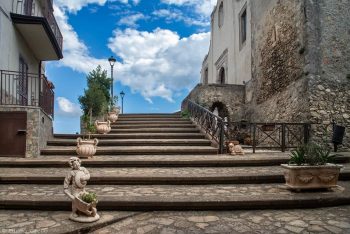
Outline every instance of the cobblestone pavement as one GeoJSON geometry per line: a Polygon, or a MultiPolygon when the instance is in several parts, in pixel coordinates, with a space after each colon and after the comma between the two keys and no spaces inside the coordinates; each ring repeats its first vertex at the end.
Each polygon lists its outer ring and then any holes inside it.
{"type": "MultiPolygon", "coordinates": [[[[173,202],[180,201],[191,202],[206,201],[210,202],[225,201],[261,201],[265,200],[269,201],[288,200],[292,201],[298,199],[302,200],[309,199],[315,200],[324,198],[341,199],[349,199],[350,184],[347,182],[339,182],[339,185],[331,190],[320,191],[316,194],[312,192],[295,193],[287,189],[285,185],[281,184],[263,184],[259,185],[255,184],[241,185],[195,185],[193,186],[181,185],[176,186],[172,185],[92,185],[87,189],[98,194],[101,202],[110,201],[136,201],[173,202]]],[[[61,185],[0,185],[0,198],[4,201],[22,200],[49,201],[68,201],[68,199],[63,193],[61,185]]]]}
{"type": "Polygon", "coordinates": [[[94,234],[115,233],[131,234],[152,233],[170,234],[175,233],[179,234],[184,233],[264,233],[270,234],[275,233],[350,233],[350,206],[344,207],[337,207],[309,210],[280,210],[250,211],[214,212],[164,212],[142,213],[114,224],[93,232],[94,234]]]}
{"type": "Polygon", "coordinates": [[[103,227],[109,224],[114,223],[124,218],[129,217],[135,214],[134,212],[99,212],[101,217],[99,221],[94,223],[87,224],[77,223],[69,220],[70,212],[54,211],[43,211],[21,210],[0,210],[0,233],[12,234],[33,233],[33,234],[40,233],[46,233],[50,234],[71,232],[79,230],[94,230],[94,228],[103,227]]]}
{"type": "Polygon", "coordinates": [[[350,206],[344,206],[342,207],[335,207],[315,209],[297,210],[269,210],[247,211],[232,211],[218,212],[214,211],[192,212],[149,212],[145,213],[125,212],[99,212],[101,216],[101,220],[95,223],[89,224],[82,224],[73,222],[68,219],[70,212],[5,210],[0,210],[0,233],[65,233],[80,230],[85,232],[91,229],[93,234],[116,233],[129,234],[136,234],[151,233],[155,234],[186,233],[269,233],[350,233],[350,206]]]}

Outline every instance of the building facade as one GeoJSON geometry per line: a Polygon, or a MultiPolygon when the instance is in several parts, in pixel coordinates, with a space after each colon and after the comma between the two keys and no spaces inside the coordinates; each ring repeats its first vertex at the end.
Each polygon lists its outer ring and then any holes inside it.
{"type": "MultiPolygon", "coordinates": [[[[216,107],[221,107],[218,113],[232,121],[246,120],[252,122],[312,122],[312,137],[317,141],[331,134],[332,121],[346,127],[348,133],[350,128],[350,45],[350,2],[346,0],[342,1],[313,0],[218,0],[217,5],[211,16],[211,42],[208,54],[204,59],[201,74],[201,83],[194,88],[187,98],[204,105],[212,110],[216,107]]],[[[345,135],[344,147],[350,147],[350,136],[345,135]]]]}
{"type": "Polygon", "coordinates": [[[29,157],[39,155],[40,149],[46,145],[46,141],[52,136],[52,122],[54,114],[54,85],[49,81],[45,75],[45,61],[59,60],[63,57],[62,52],[62,46],[63,38],[53,14],[53,4],[52,0],[2,0],[0,4],[0,116],[0,133],[2,136],[0,142],[1,151],[0,156],[24,156],[29,157]]]}

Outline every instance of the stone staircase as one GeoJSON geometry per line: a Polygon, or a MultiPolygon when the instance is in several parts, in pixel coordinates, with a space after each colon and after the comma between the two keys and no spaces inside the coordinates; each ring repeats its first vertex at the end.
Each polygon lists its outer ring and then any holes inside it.
{"type": "MultiPolygon", "coordinates": [[[[157,210],[211,210],[293,208],[317,207],[350,204],[350,154],[337,157],[337,162],[344,164],[338,187],[328,191],[300,193],[291,192],[284,187],[283,171],[279,165],[288,161],[288,154],[267,152],[240,156],[217,155],[217,150],[190,120],[183,119],[177,114],[129,114],[120,116],[119,120],[113,126],[113,131],[107,135],[93,135],[100,140],[97,156],[91,159],[84,159],[81,165],[89,169],[91,176],[87,189],[96,192],[99,198],[98,210],[121,210],[134,211],[157,210]]],[[[81,135],[56,134],[39,157],[28,159],[0,158],[0,208],[9,209],[70,210],[71,202],[63,193],[63,179],[70,169],[67,162],[70,156],[75,155],[76,138],[81,135]]]]}

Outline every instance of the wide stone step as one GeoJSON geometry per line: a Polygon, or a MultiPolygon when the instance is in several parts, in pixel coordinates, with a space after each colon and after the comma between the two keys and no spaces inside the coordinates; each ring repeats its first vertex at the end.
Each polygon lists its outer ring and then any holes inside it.
{"type": "Polygon", "coordinates": [[[141,118],[125,117],[121,117],[119,116],[117,121],[122,121],[139,122],[171,122],[169,121],[176,122],[192,122],[189,118],[173,117],[155,118],[141,118]]]}
{"type": "MultiPolygon", "coordinates": [[[[318,192],[310,192],[296,193],[289,190],[282,184],[261,184],[239,185],[160,185],[88,185],[87,190],[97,193],[98,198],[98,210],[116,210],[143,211],[166,210],[212,210],[275,209],[298,208],[309,208],[333,206],[350,204],[350,183],[346,182],[339,182],[339,186],[332,189],[318,192]]],[[[71,210],[71,201],[63,193],[63,185],[34,185],[24,184],[22,185],[0,185],[0,208],[5,209],[24,209],[47,210],[71,210]]]]}
{"type": "Polygon", "coordinates": [[[167,123],[165,124],[138,124],[136,125],[132,124],[118,125],[120,124],[112,125],[111,124],[111,128],[114,129],[134,129],[157,128],[185,128],[196,129],[196,126],[191,124],[171,124],[167,123]]]}
{"type": "MultiPolygon", "coordinates": [[[[207,146],[125,146],[119,146],[117,147],[98,147],[96,155],[153,155],[151,154],[157,155],[166,154],[164,155],[171,154],[188,154],[192,155],[192,154],[196,155],[203,154],[217,154],[217,149],[213,147],[207,146]]],[[[58,147],[48,147],[42,150],[41,151],[41,155],[76,155],[76,147],[62,147],[56,146],[58,147]]]]}
{"type": "MultiPolygon", "coordinates": [[[[210,146],[211,142],[209,140],[203,139],[121,139],[113,140],[107,139],[103,139],[99,141],[98,146],[210,146]]],[[[47,142],[48,147],[49,146],[76,146],[78,142],[74,139],[55,139],[47,142]]]]}
{"type": "MultiPolygon", "coordinates": [[[[91,134],[90,136],[91,138],[106,139],[203,139],[206,137],[201,133],[123,133],[113,134],[109,133],[111,134],[91,134]]],[[[87,137],[87,135],[77,134],[54,134],[54,138],[59,139],[75,139],[79,137],[87,137]]]]}
{"type": "Polygon", "coordinates": [[[124,119],[119,119],[115,122],[111,124],[114,125],[136,125],[155,124],[172,124],[176,125],[187,124],[193,124],[190,120],[176,119],[172,119],[158,120],[154,119],[145,121],[146,120],[138,120],[136,121],[128,119],[122,120],[124,119]]]}
{"type": "Polygon", "coordinates": [[[112,129],[110,133],[198,133],[200,132],[199,129],[195,128],[137,128],[135,129],[112,129]]]}
{"type": "Polygon", "coordinates": [[[119,114],[119,118],[153,118],[151,119],[158,118],[181,118],[183,117],[179,114],[168,114],[164,113],[166,114],[119,114]]]}
{"type": "MultiPolygon", "coordinates": [[[[185,185],[204,184],[237,184],[280,183],[284,183],[283,168],[279,166],[266,166],[264,167],[187,167],[170,168],[166,167],[150,168],[136,168],[132,167],[116,168],[106,168],[102,167],[89,169],[91,176],[88,184],[96,184],[131,185],[135,184],[142,185],[149,184],[156,185],[163,184],[167,185],[172,184],[177,185],[181,184],[185,185]]],[[[70,168],[29,168],[21,167],[15,168],[3,167],[0,173],[0,183],[52,184],[61,184],[65,176],[70,172],[70,168]]],[[[341,173],[340,180],[350,180],[350,164],[346,164],[341,173]]]]}
{"type": "MultiPolygon", "coordinates": [[[[83,165],[87,167],[222,167],[267,166],[278,166],[283,163],[287,163],[290,157],[288,153],[258,153],[254,154],[247,154],[243,156],[217,155],[132,155],[110,156],[105,155],[99,156],[95,156],[89,159],[82,159],[83,165]]],[[[0,157],[0,167],[67,167],[68,156],[43,156],[35,158],[26,158],[0,157]]],[[[342,164],[350,163],[350,157],[346,156],[338,156],[334,162],[342,164]]]]}

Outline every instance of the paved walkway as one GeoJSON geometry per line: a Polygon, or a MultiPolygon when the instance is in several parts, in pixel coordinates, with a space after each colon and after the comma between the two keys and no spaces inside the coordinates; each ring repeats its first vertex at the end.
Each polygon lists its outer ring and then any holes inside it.
{"type": "Polygon", "coordinates": [[[69,212],[25,211],[12,211],[0,210],[0,233],[64,233],[76,231],[80,229],[86,232],[90,230],[93,234],[114,233],[130,234],[157,233],[167,234],[174,233],[242,233],[339,233],[350,233],[350,206],[335,207],[305,210],[272,210],[256,211],[198,212],[150,212],[142,213],[120,212],[100,212],[102,218],[99,222],[91,224],[80,224],[68,220],[69,212]]]}

